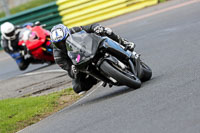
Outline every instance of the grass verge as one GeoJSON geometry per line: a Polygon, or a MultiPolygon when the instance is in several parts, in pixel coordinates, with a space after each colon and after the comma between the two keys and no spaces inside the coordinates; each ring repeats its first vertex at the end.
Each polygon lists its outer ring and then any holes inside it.
{"type": "Polygon", "coordinates": [[[159,2],[165,2],[167,0],[159,0],[159,2]]]}
{"type": "MultiPolygon", "coordinates": [[[[55,0],[32,0],[28,2],[20,5],[11,9],[10,8],[10,13],[13,14],[26,10],[39,6],[52,2],[57,1],[55,0]]],[[[5,17],[5,13],[3,12],[0,13],[0,18],[5,17]]]]}
{"type": "Polygon", "coordinates": [[[46,95],[34,97],[11,98],[9,99],[1,100],[0,103],[0,132],[3,133],[12,133],[17,131],[37,122],[55,112],[61,109],[66,106],[71,104],[75,101],[80,98],[80,96],[74,93],[72,88],[61,91],[53,93],[46,95]]]}

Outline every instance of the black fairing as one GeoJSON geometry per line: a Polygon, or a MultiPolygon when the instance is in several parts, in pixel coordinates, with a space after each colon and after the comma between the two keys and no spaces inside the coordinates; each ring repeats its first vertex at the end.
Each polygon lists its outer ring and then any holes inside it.
{"type": "Polygon", "coordinates": [[[83,67],[88,65],[95,55],[99,46],[99,45],[102,40],[102,38],[92,33],[89,34],[83,31],[71,35],[71,36],[67,38],[66,42],[67,52],[68,50],[68,55],[71,59],[74,65],[76,65],[78,67],[83,67]]]}

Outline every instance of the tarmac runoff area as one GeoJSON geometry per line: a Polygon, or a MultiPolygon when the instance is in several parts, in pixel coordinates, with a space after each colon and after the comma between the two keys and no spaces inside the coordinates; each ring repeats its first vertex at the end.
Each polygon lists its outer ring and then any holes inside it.
{"type": "Polygon", "coordinates": [[[0,100],[3,99],[15,97],[21,97],[29,95],[34,96],[36,96],[46,94],[68,88],[72,87],[71,83],[71,79],[68,77],[67,73],[63,70],[58,69],[56,70],[50,70],[38,72],[34,72],[28,73],[14,77],[10,78],[6,80],[1,80],[0,83],[0,100]]]}

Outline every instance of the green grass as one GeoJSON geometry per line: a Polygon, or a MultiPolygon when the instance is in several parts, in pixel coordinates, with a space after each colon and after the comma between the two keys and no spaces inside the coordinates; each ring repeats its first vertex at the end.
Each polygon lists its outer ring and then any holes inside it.
{"type": "Polygon", "coordinates": [[[33,124],[45,117],[57,111],[62,108],[68,104],[70,104],[79,98],[79,96],[74,93],[72,89],[67,89],[60,92],[58,92],[46,95],[34,97],[13,98],[2,100],[0,102],[0,133],[12,133],[24,128],[25,127],[29,125],[33,124]]]}
{"type": "Polygon", "coordinates": [[[159,2],[165,2],[167,0],[159,0],[159,2]]]}
{"type": "MultiPolygon", "coordinates": [[[[52,2],[57,0],[32,0],[32,1],[25,3],[14,8],[10,9],[10,13],[13,14],[23,11],[29,9],[39,6],[52,2]]],[[[5,13],[3,12],[0,13],[0,18],[5,17],[5,13]]]]}

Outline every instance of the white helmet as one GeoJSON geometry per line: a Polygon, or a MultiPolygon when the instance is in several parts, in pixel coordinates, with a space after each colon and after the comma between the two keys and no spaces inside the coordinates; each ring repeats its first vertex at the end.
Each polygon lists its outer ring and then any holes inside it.
{"type": "Polygon", "coordinates": [[[16,38],[16,34],[15,27],[12,23],[8,22],[6,22],[2,24],[1,27],[1,32],[3,36],[4,37],[9,40],[14,40],[16,38]]]}

